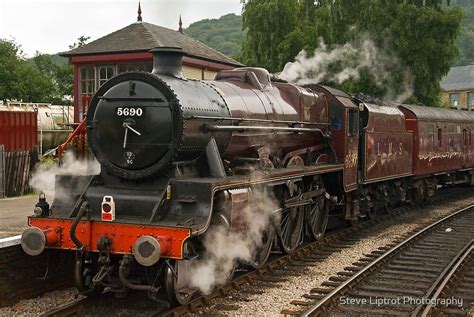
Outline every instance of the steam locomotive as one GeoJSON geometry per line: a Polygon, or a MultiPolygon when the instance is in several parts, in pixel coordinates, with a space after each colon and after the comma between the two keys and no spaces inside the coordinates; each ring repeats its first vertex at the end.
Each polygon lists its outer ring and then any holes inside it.
{"type": "Polygon", "coordinates": [[[100,175],[84,176],[59,175],[55,186],[62,189],[50,207],[43,195],[28,220],[30,226],[22,235],[21,242],[24,252],[34,256],[49,248],[76,251],[75,280],[80,292],[90,295],[100,293],[104,288],[119,293],[132,289],[163,297],[172,304],[186,304],[196,291],[189,284],[189,266],[204,253],[202,240],[215,224],[230,232],[245,231],[248,225],[241,217],[245,209],[255,208],[256,191],[272,192],[275,199],[275,223],[266,227],[248,265],[257,268],[265,264],[272,250],[291,253],[306,239],[320,239],[324,234],[330,216],[345,220],[372,218],[397,204],[426,199],[434,194],[439,185],[462,183],[473,184],[474,153],[470,134],[474,126],[474,114],[454,110],[377,102],[352,97],[342,91],[319,85],[300,86],[273,80],[265,69],[247,67],[222,71],[212,81],[188,80],[181,73],[182,50],[175,48],[154,49],[154,67],[152,73],[132,72],[118,75],[103,85],[92,99],[86,119],[88,142],[101,167],[100,175]]]}

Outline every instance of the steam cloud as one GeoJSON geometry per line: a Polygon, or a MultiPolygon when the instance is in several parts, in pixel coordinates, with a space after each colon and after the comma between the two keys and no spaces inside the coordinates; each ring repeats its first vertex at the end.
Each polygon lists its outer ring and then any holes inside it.
{"type": "Polygon", "coordinates": [[[100,173],[100,164],[95,160],[78,160],[73,153],[68,152],[64,157],[62,166],[58,166],[57,164],[49,165],[42,164],[36,168],[30,180],[30,186],[37,192],[43,191],[47,196],[54,196],[55,192],[55,176],[65,174],[78,176],[81,175],[94,175],[100,173]]]}
{"type": "Polygon", "coordinates": [[[229,275],[233,270],[238,261],[249,261],[253,258],[262,242],[262,238],[266,228],[278,220],[278,216],[274,212],[278,207],[276,200],[270,193],[253,191],[251,198],[250,206],[242,211],[247,228],[239,232],[232,231],[229,233],[224,226],[218,226],[211,229],[206,235],[204,242],[205,251],[202,258],[192,265],[190,269],[189,280],[189,284],[207,295],[216,286],[225,284],[229,275]]]}
{"type": "Polygon", "coordinates": [[[402,102],[413,95],[413,77],[410,71],[403,67],[401,61],[395,56],[390,56],[379,51],[374,42],[365,35],[363,37],[343,45],[335,45],[329,49],[321,38],[318,48],[314,51],[314,56],[309,56],[307,52],[303,50],[296,57],[294,62],[286,64],[282,72],[279,77],[287,81],[301,85],[308,84],[314,84],[322,82],[333,82],[339,85],[345,81],[351,79],[357,80],[360,79],[362,70],[367,70],[374,76],[377,86],[383,88],[387,89],[384,99],[402,102]],[[401,73],[403,78],[396,83],[400,85],[396,90],[387,88],[386,82],[390,82],[390,76],[394,71],[401,73]]]}

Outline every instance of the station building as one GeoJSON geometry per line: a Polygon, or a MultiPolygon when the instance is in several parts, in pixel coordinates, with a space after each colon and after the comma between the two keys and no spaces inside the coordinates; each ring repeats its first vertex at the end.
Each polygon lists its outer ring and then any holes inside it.
{"type": "Polygon", "coordinates": [[[442,79],[441,83],[442,91],[443,89],[442,99],[450,108],[473,111],[474,109],[474,65],[468,65],[466,66],[462,66],[452,67],[446,76],[442,79]]]}
{"type": "Polygon", "coordinates": [[[74,122],[81,122],[92,97],[101,85],[114,76],[129,71],[151,71],[153,58],[150,50],[157,47],[181,47],[187,55],[183,59],[183,74],[189,79],[213,79],[216,73],[221,70],[232,69],[243,65],[220,52],[190,37],[183,32],[181,17],[179,21],[179,27],[177,31],[142,21],[141,9],[139,4],[137,21],[123,28],[82,46],[61,54],[61,55],[69,58],[69,62],[74,66],[74,122]]]}

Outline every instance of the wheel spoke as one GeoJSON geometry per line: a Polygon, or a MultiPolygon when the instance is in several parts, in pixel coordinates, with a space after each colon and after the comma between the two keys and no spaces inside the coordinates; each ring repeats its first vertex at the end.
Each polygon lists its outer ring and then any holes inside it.
{"type": "Polygon", "coordinates": [[[310,219],[307,220],[309,233],[312,239],[318,240],[322,238],[326,230],[328,219],[328,207],[326,203],[323,198],[319,198],[316,202],[310,206],[310,210],[307,215],[310,219]]]}

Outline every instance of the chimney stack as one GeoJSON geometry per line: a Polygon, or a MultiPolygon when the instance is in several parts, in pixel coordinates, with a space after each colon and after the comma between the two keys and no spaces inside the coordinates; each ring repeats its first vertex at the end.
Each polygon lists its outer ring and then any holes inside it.
{"type": "Polygon", "coordinates": [[[158,47],[150,51],[153,55],[153,67],[152,74],[157,75],[157,74],[170,76],[181,79],[184,79],[184,75],[182,73],[182,58],[185,54],[181,47],[158,47]]]}

